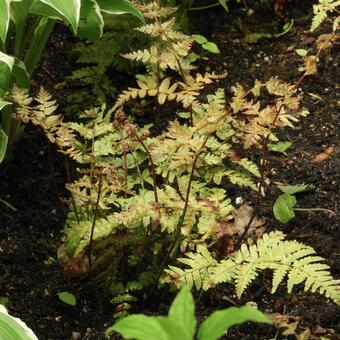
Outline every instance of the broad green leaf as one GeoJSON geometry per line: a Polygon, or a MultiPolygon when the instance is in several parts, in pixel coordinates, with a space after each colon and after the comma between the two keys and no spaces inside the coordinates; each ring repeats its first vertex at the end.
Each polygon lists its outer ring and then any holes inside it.
{"type": "Polygon", "coordinates": [[[4,101],[0,99],[0,112],[5,106],[10,105],[13,103],[5,101],[4,101]]]}
{"type": "Polygon", "coordinates": [[[218,47],[215,43],[211,42],[206,42],[208,43],[203,44],[202,47],[212,53],[218,54],[219,52],[220,54],[220,51],[218,47]]]}
{"type": "Polygon", "coordinates": [[[148,340],[176,340],[170,338],[164,329],[162,325],[166,319],[165,317],[152,317],[139,314],[131,315],[119,321],[111,327],[107,329],[106,334],[110,334],[114,331],[120,333],[125,339],[148,340]]]}
{"type": "Polygon", "coordinates": [[[201,325],[199,329],[198,336],[198,340],[215,340],[221,337],[230,327],[241,324],[245,322],[252,321],[271,324],[271,322],[263,313],[251,307],[244,306],[239,308],[237,307],[233,307],[223,310],[212,313],[201,325]]]}
{"type": "MultiPolygon", "coordinates": [[[[7,148],[8,141],[8,137],[4,131],[3,131],[0,126],[0,163],[2,162],[5,156],[7,148]]],[[[3,104],[7,102],[4,102],[0,101],[0,111],[5,105],[9,105],[7,104],[3,104]]]]}
{"type": "Polygon", "coordinates": [[[0,50],[0,97],[4,95],[4,94],[7,90],[11,80],[12,74],[12,70],[15,63],[15,59],[13,57],[3,53],[0,50]]]}
{"type": "Polygon", "coordinates": [[[11,10],[10,8],[11,15],[11,19],[15,24],[16,26],[21,27],[24,25],[27,16],[31,5],[33,1],[34,0],[26,0],[24,1],[12,1],[11,4],[11,10]]]}
{"type": "Polygon", "coordinates": [[[6,308],[0,304],[0,339],[17,340],[38,340],[38,339],[30,328],[28,328],[26,324],[19,319],[8,315],[6,308]]]}
{"type": "Polygon", "coordinates": [[[273,210],[275,218],[282,223],[286,223],[291,219],[295,217],[295,212],[294,214],[293,208],[296,204],[296,197],[288,194],[281,194],[277,199],[274,204],[273,210]]]}
{"type": "Polygon", "coordinates": [[[300,184],[298,185],[278,185],[278,187],[283,193],[287,194],[292,195],[296,193],[301,192],[306,190],[308,186],[304,184],[300,184]]]}
{"type": "Polygon", "coordinates": [[[186,340],[186,339],[191,340],[195,333],[196,323],[195,314],[194,316],[195,308],[194,301],[191,293],[188,287],[184,287],[178,294],[174,300],[170,308],[168,317],[174,321],[174,322],[182,327],[185,333],[181,337],[181,339],[186,340]]]}
{"type": "Polygon", "coordinates": [[[12,73],[15,79],[15,83],[18,87],[23,88],[29,88],[29,76],[25,65],[21,60],[16,58],[15,61],[15,63],[13,67],[12,73]]]}
{"type": "Polygon", "coordinates": [[[5,44],[8,30],[10,19],[10,0],[0,0],[0,39],[3,44],[5,44]]]}
{"type": "Polygon", "coordinates": [[[268,143],[268,149],[275,152],[279,152],[285,154],[286,156],[286,151],[292,144],[292,143],[288,141],[285,142],[281,141],[283,142],[272,143],[268,143]]]}
{"type": "Polygon", "coordinates": [[[68,292],[61,292],[57,294],[60,300],[69,305],[75,306],[77,302],[76,299],[76,297],[72,294],[68,292]]]}
{"type": "Polygon", "coordinates": [[[10,71],[11,69],[11,72],[14,65],[15,61],[14,57],[11,56],[4,53],[0,51],[0,63],[2,63],[6,64],[10,71]]]}
{"type": "Polygon", "coordinates": [[[93,41],[100,38],[103,33],[104,21],[99,6],[95,0],[82,0],[80,16],[80,19],[77,36],[83,39],[87,39],[93,41]]]}
{"type": "Polygon", "coordinates": [[[36,0],[32,5],[30,9],[30,13],[39,15],[54,19],[58,19],[62,20],[66,23],[70,24],[75,35],[77,32],[80,16],[81,0],[36,0]]]}
{"type": "Polygon", "coordinates": [[[208,41],[204,36],[200,35],[195,35],[194,38],[196,42],[202,45],[203,44],[207,43],[208,41]]]}
{"type": "Polygon", "coordinates": [[[135,8],[130,1],[126,0],[117,0],[113,1],[101,0],[96,0],[99,5],[102,11],[111,14],[116,14],[116,15],[128,13],[133,15],[137,17],[143,22],[145,22],[144,18],[140,12],[140,11],[135,8]]]}
{"type": "Polygon", "coordinates": [[[295,51],[298,55],[303,57],[307,56],[307,52],[308,53],[306,49],[295,49],[295,51]]]}

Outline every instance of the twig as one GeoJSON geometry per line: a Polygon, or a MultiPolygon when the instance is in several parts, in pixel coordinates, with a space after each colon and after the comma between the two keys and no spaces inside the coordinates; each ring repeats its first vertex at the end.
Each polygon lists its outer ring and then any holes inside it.
{"type": "Polygon", "coordinates": [[[0,202],[9,208],[13,211],[16,212],[18,211],[17,208],[16,209],[13,205],[6,201],[0,198],[0,202]]]}

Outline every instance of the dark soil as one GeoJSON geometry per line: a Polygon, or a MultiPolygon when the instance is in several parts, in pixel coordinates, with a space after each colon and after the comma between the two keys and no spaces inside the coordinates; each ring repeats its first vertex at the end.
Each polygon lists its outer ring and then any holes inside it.
{"type": "MultiPolygon", "coordinates": [[[[56,260],[56,253],[61,241],[63,224],[67,210],[60,200],[67,195],[64,187],[67,180],[64,157],[48,144],[42,133],[29,126],[15,151],[14,160],[0,166],[0,198],[11,204],[15,210],[0,202],[0,296],[9,298],[7,306],[10,312],[24,320],[42,340],[81,339],[102,339],[104,330],[113,323],[114,307],[96,291],[90,282],[65,278],[56,260]],[[73,307],[61,302],[56,294],[62,291],[72,292],[77,298],[77,305],[73,307]]],[[[267,218],[267,230],[280,229],[289,237],[313,246],[331,267],[333,276],[340,277],[340,254],[339,231],[340,220],[339,197],[339,113],[337,105],[339,98],[338,86],[335,77],[339,70],[340,56],[339,47],[335,46],[321,55],[319,71],[316,76],[307,77],[299,90],[304,93],[304,105],[309,108],[310,114],[295,130],[287,129],[281,133],[281,139],[292,141],[293,145],[286,155],[271,153],[270,158],[269,175],[272,181],[293,184],[305,183],[312,186],[309,191],[297,195],[299,208],[324,208],[333,211],[336,215],[320,211],[296,212],[297,217],[284,226],[272,218],[271,207],[280,192],[268,189],[259,212],[267,218]],[[312,163],[312,158],[332,145],[336,149],[329,158],[322,162],[312,163]]],[[[305,48],[315,52],[315,41],[319,33],[312,34],[308,31],[311,20],[311,1],[291,1],[280,15],[275,15],[271,9],[261,7],[252,15],[248,17],[241,14],[238,8],[232,8],[229,14],[223,12],[221,8],[196,12],[192,16],[190,29],[217,43],[221,51],[218,55],[205,54],[199,67],[219,71],[228,71],[228,77],[217,84],[231,97],[231,88],[237,82],[250,86],[256,78],[265,80],[274,75],[293,83],[299,78],[298,68],[301,58],[293,51],[297,48],[305,48]],[[246,44],[242,40],[246,32],[280,32],[285,18],[294,18],[295,22],[291,32],[277,39],[262,39],[254,44],[246,44]]],[[[265,273],[246,292],[240,302],[236,300],[233,290],[227,287],[222,287],[202,296],[198,303],[198,314],[201,319],[214,310],[232,305],[223,296],[240,304],[255,300],[260,310],[288,315],[299,318],[298,333],[308,328],[315,337],[325,336],[335,339],[340,338],[339,309],[334,303],[317,294],[305,293],[300,289],[295,289],[293,294],[288,295],[283,287],[273,296],[269,292],[270,281],[265,273]]],[[[74,66],[62,52],[75,42],[65,30],[58,26],[46,50],[45,56],[37,71],[33,86],[43,85],[53,92],[53,85],[70,72],[74,66]]],[[[286,339],[272,327],[249,324],[232,330],[225,339],[273,339],[286,339]]],[[[230,191],[231,197],[242,196],[244,200],[254,204],[255,198],[244,191],[237,191],[230,191]]],[[[330,24],[325,24],[322,30],[330,32],[330,24]]],[[[165,311],[164,301],[159,301],[160,310],[165,311]]],[[[56,93],[57,97],[62,101],[62,93],[56,93]]]]}

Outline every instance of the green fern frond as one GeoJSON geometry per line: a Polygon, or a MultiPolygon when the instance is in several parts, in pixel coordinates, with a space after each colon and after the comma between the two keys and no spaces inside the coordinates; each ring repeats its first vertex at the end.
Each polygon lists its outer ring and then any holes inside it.
{"type": "Polygon", "coordinates": [[[313,6],[314,17],[313,17],[311,26],[310,31],[315,31],[327,17],[329,13],[333,13],[331,12],[335,11],[336,7],[340,5],[340,1],[332,0],[319,0],[319,3],[314,5],[313,6]]]}
{"type": "Polygon", "coordinates": [[[208,269],[212,267],[216,266],[217,262],[211,255],[206,248],[202,248],[198,253],[186,253],[186,258],[179,258],[178,261],[190,267],[190,269],[184,269],[177,267],[173,266],[169,266],[165,271],[168,275],[164,282],[170,282],[174,284],[178,287],[185,285],[188,285],[191,289],[194,285],[198,291],[201,289],[204,281],[208,273],[208,269]]]}
{"type": "Polygon", "coordinates": [[[246,158],[242,158],[241,160],[235,161],[235,163],[241,166],[246,170],[252,174],[257,177],[260,177],[260,172],[258,166],[253,162],[246,158]]]}
{"type": "Polygon", "coordinates": [[[234,282],[236,287],[236,292],[239,298],[246,289],[262,270],[269,269],[273,269],[272,293],[274,293],[287,275],[288,278],[287,283],[287,289],[290,293],[294,286],[304,282],[304,290],[317,291],[322,294],[331,299],[338,304],[340,304],[340,290],[339,281],[332,278],[329,270],[329,266],[321,262],[323,258],[315,255],[315,250],[311,247],[296,241],[285,241],[283,233],[275,231],[268,234],[264,234],[262,238],[258,240],[257,244],[250,246],[242,245],[240,250],[227,259],[220,262],[216,261],[207,255],[208,250],[205,250],[205,256],[190,253],[189,259],[179,259],[180,262],[185,264],[191,268],[184,269],[173,267],[166,271],[174,283],[178,286],[195,281],[192,277],[200,275],[200,287],[206,290],[220,283],[227,282],[234,282]]]}

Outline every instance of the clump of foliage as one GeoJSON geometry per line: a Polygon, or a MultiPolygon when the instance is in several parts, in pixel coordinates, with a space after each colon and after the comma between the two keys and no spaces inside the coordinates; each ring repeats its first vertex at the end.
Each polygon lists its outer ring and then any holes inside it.
{"type": "Polygon", "coordinates": [[[160,7],[154,2],[138,8],[156,18],[156,22],[139,29],[154,36],[159,46],[131,53],[128,58],[149,61],[150,71],[143,80],[138,81],[138,88],[130,88],[123,93],[113,109],[107,110],[105,105],[85,111],[80,117],[81,122],[64,122],[61,114],[55,113],[57,105],[43,89],[32,99],[26,91],[14,88],[10,99],[16,103],[16,117],[26,122],[30,121],[43,128],[49,140],[57,145],[60,151],[78,163],[81,177],[66,186],[71,195],[70,209],[64,229],[65,241],[58,254],[67,274],[71,276],[91,275],[101,287],[114,296],[114,303],[128,303],[136,299],[136,291],[153,288],[160,283],[169,282],[177,286],[190,285],[205,290],[223,282],[234,283],[239,297],[261,270],[273,269],[273,293],[288,275],[288,290],[305,281],[305,289],[319,292],[339,303],[338,282],[332,278],[328,268],[310,247],[295,241],[285,241],[283,233],[273,232],[264,235],[254,246],[239,245],[248,231],[247,227],[238,243],[234,242],[236,232],[231,223],[233,207],[223,186],[226,182],[260,191],[264,180],[264,161],[260,167],[245,157],[235,158],[232,151],[235,146],[247,153],[250,148],[265,149],[269,141],[278,141],[274,129],[294,126],[308,111],[300,105],[301,96],[296,93],[296,87],[274,78],[264,81],[256,80],[251,88],[236,84],[231,102],[227,103],[222,88],[202,101],[198,99],[201,88],[220,77],[213,74],[189,74],[192,67],[187,58],[193,38],[173,30],[173,20],[159,21],[159,15],[169,15],[174,9],[160,7]],[[174,99],[184,107],[162,133],[152,136],[149,130],[151,125],[139,126],[122,109],[127,100],[143,98],[147,95],[157,98],[159,107],[174,99]],[[169,68],[181,74],[183,82],[171,82],[170,76],[162,78],[161,73],[169,68]],[[227,250],[218,256],[217,246],[227,250]],[[173,265],[177,260],[182,264],[177,267],[173,265]]]}
{"type": "Polygon", "coordinates": [[[13,146],[19,139],[23,130],[18,121],[12,119],[11,102],[4,100],[5,93],[15,84],[23,88],[29,88],[29,81],[44,49],[56,21],[60,20],[70,26],[74,34],[80,37],[92,40],[98,39],[102,35],[104,23],[102,12],[114,14],[130,13],[144,20],[140,12],[133,7],[129,0],[119,0],[109,3],[93,0],[89,1],[85,0],[58,0],[40,1],[17,0],[13,1],[7,0],[0,3],[0,120],[0,162],[4,159],[8,146],[13,146]]]}
{"type": "Polygon", "coordinates": [[[133,339],[140,340],[165,338],[171,340],[175,340],[179,338],[185,340],[192,340],[197,332],[197,340],[215,340],[219,338],[224,334],[233,326],[252,321],[270,324],[272,322],[263,313],[254,308],[246,306],[240,307],[233,307],[226,309],[213,312],[200,326],[196,333],[196,328],[195,307],[193,298],[188,288],[184,287],[177,295],[169,309],[168,316],[148,316],[141,314],[131,315],[119,321],[107,330],[107,334],[114,332],[120,333],[124,339],[133,339]]]}

